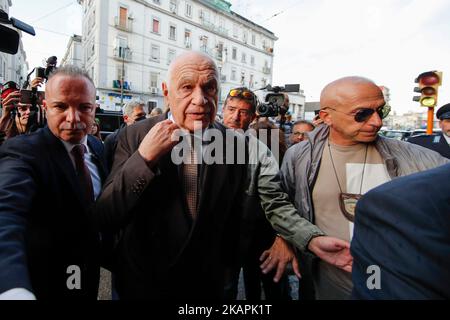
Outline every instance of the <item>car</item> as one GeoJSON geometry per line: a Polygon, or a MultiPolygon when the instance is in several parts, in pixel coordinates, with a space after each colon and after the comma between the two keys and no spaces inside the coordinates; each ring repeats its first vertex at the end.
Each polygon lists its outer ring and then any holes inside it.
{"type": "MultiPolygon", "coordinates": [[[[427,129],[416,129],[412,131],[411,136],[415,136],[419,135],[426,134],[427,129]]],[[[439,128],[434,128],[433,131],[434,134],[438,134],[442,132],[443,131],[439,128]]]]}
{"type": "Polygon", "coordinates": [[[112,133],[116,130],[120,128],[124,122],[123,117],[121,112],[113,112],[100,110],[99,112],[98,110],[95,116],[96,120],[99,124],[100,128],[100,133],[103,141],[105,140],[108,135],[112,133]]]}
{"type": "Polygon", "coordinates": [[[388,138],[397,139],[397,140],[406,141],[409,136],[411,136],[411,133],[413,132],[406,130],[387,130],[383,132],[382,135],[388,138]]]}

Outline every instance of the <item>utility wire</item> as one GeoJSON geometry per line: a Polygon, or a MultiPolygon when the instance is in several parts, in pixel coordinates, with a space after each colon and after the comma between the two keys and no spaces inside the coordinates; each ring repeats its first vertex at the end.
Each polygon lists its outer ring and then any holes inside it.
{"type": "Polygon", "coordinates": [[[72,0],[71,2],[51,12],[46,14],[45,15],[38,18],[31,22],[33,24],[43,19],[60,11],[73,5],[74,3],[72,0]]]}
{"type": "Polygon", "coordinates": [[[298,5],[302,2],[304,1],[299,0],[301,1],[296,1],[294,4],[289,7],[278,12],[274,14],[265,20],[263,21],[266,22],[282,14],[286,11],[289,10],[298,5]]]}

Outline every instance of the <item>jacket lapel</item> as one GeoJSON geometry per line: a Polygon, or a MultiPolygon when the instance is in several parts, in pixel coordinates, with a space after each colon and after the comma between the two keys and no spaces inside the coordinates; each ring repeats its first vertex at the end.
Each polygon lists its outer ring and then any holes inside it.
{"type": "Polygon", "coordinates": [[[48,150],[51,155],[56,161],[56,165],[63,174],[67,181],[73,192],[76,196],[79,203],[84,207],[87,206],[85,202],[82,198],[80,191],[80,187],[77,181],[75,169],[68,153],[62,142],[46,127],[42,130],[44,130],[44,135],[46,139],[48,147],[48,150]]]}

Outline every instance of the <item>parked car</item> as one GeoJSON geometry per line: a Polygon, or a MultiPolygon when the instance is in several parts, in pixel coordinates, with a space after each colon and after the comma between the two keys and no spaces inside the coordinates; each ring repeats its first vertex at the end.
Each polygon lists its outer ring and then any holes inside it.
{"type": "MultiPolygon", "coordinates": [[[[415,129],[414,131],[413,129],[411,136],[421,135],[422,134],[426,134],[427,129],[415,129]]],[[[434,134],[438,134],[442,132],[443,131],[439,128],[434,128],[433,131],[434,134]]]]}
{"type": "Polygon", "coordinates": [[[381,134],[386,137],[403,141],[406,141],[409,136],[411,136],[411,133],[413,132],[406,130],[387,130],[382,133],[381,134]]]}
{"type": "Polygon", "coordinates": [[[124,123],[122,114],[123,113],[119,112],[97,111],[96,116],[95,116],[99,123],[100,127],[100,133],[103,141],[105,140],[108,135],[112,133],[116,130],[124,123]]]}

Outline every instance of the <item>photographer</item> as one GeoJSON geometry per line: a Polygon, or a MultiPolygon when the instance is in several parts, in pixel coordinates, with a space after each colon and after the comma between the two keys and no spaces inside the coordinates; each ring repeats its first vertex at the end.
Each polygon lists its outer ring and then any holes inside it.
{"type": "MultiPolygon", "coordinates": [[[[3,111],[2,116],[0,119],[0,145],[7,139],[14,137],[18,135],[30,133],[37,130],[39,128],[39,124],[43,122],[44,116],[40,105],[36,106],[37,110],[32,111],[32,104],[22,100],[22,94],[16,83],[11,81],[4,84],[1,97],[2,99],[2,105],[3,111]]],[[[32,81],[32,88],[36,88],[41,85],[42,81],[39,77],[32,81]]]]}

